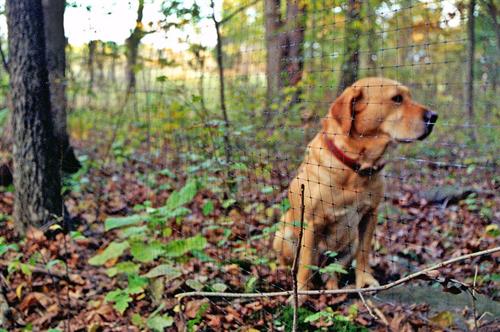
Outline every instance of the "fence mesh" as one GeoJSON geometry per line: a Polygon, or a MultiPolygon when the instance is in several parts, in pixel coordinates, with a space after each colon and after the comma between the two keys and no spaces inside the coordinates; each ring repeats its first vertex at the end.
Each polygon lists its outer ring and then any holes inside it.
{"type": "MultiPolygon", "coordinates": [[[[292,180],[306,185],[304,238],[299,270],[299,289],[352,288],[359,273],[371,271],[380,284],[389,283],[438,261],[494,247],[498,237],[498,137],[500,124],[498,98],[498,41],[487,1],[476,6],[474,73],[472,83],[467,75],[470,14],[464,2],[434,1],[247,1],[218,2],[215,17],[220,27],[220,40],[216,41],[210,6],[201,6],[207,17],[192,25],[177,48],[160,50],[142,44],[134,71],[137,83],[131,90],[127,85],[126,60],[123,47],[110,42],[94,41],[84,47],[68,46],[68,91],[70,132],[85,169],[67,182],[71,192],[65,197],[69,211],[80,220],[79,232],[88,237],[103,233],[103,221],[109,230],[110,219],[138,215],[150,224],[156,223],[155,243],[141,239],[145,256],[156,242],[165,245],[178,239],[195,239],[205,244],[182,255],[171,254],[168,264],[175,273],[160,280],[163,295],[150,301],[187,322],[194,321],[201,331],[257,328],[264,331],[291,329],[289,297],[246,299],[201,297],[184,299],[178,311],[171,297],[183,291],[197,290],[260,293],[293,289],[290,265],[278,264],[282,258],[293,258],[300,211],[299,185],[289,187],[292,180]],[[409,144],[394,144],[383,154],[384,168],[356,181],[345,158],[369,161],[367,169],[379,163],[360,149],[339,145],[340,158],[329,144],[343,144],[355,132],[370,150],[388,135],[420,131],[425,109],[440,115],[429,138],[409,144]],[[362,92],[351,100],[336,99],[358,79],[375,76],[390,78],[393,82],[363,81],[357,85],[362,92]],[[376,225],[373,236],[363,248],[360,228],[369,218],[376,225]],[[364,130],[340,132],[337,125],[345,120],[364,130]],[[350,111],[337,118],[330,108],[335,101],[350,111]],[[394,112],[399,106],[405,113],[387,120],[380,110],[394,112]],[[358,250],[369,250],[369,260],[360,268],[358,250]],[[277,251],[271,243],[281,236],[283,241],[277,251]],[[383,190],[371,184],[379,179],[386,183],[383,190]],[[190,185],[197,188],[190,198],[190,185]],[[362,113],[369,109],[378,116],[362,113]],[[217,42],[222,48],[218,58],[217,42]]],[[[489,321],[498,314],[498,258],[485,256],[442,268],[439,277],[413,282],[372,296],[364,305],[357,295],[306,296],[301,315],[317,327],[341,329],[343,319],[372,329],[417,330],[421,327],[471,329],[473,309],[469,295],[449,295],[455,285],[477,283],[479,309],[489,321]]],[[[89,290],[108,280],[121,284],[108,274],[92,278],[93,269],[81,273],[89,290]]],[[[94,240],[96,249],[124,235],[115,229],[94,240]]],[[[64,259],[70,267],[69,274],[78,273],[83,261],[73,266],[67,262],[76,249],[69,249],[64,259]]],[[[82,305],[67,295],[68,313],[82,305]]],[[[137,260],[142,249],[130,239],[132,255],[137,260]]],[[[117,330],[125,323],[120,317],[108,327],[117,330]]],[[[78,315],[68,318],[69,326],[80,326],[78,315]]],[[[146,273],[152,265],[145,257],[140,273],[146,273]]],[[[101,299],[103,294],[86,294],[89,299],[101,299]]],[[[139,226],[128,231],[140,233],[139,226]]]]}

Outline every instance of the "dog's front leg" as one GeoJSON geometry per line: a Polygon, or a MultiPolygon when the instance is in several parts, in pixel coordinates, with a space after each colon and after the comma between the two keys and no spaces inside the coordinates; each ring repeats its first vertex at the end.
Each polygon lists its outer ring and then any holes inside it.
{"type": "Polygon", "coordinates": [[[371,269],[369,265],[369,255],[371,251],[372,241],[377,220],[376,215],[376,209],[373,209],[364,215],[359,226],[359,237],[360,241],[356,256],[356,288],[361,288],[367,286],[378,286],[379,284],[377,280],[373,277],[371,269]]]}
{"type": "Polygon", "coordinates": [[[316,251],[314,229],[313,225],[308,224],[305,228],[303,232],[301,251],[298,263],[299,264],[297,278],[298,286],[299,290],[308,290],[311,282],[309,266],[314,264],[313,260],[316,254],[317,255],[316,251]]]}

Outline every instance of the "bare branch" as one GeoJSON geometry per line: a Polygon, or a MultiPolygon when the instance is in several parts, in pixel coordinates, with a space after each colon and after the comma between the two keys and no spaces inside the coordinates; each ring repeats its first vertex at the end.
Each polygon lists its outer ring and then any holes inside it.
{"type": "Polygon", "coordinates": [[[233,12],[227,16],[222,19],[221,20],[219,23],[221,25],[229,21],[230,20],[239,13],[248,8],[254,5],[260,1],[261,0],[255,0],[237,9],[233,12]]]}
{"type": "MultiPolygon", "coordinates": [[[[500,251],[500,247],[496,247],[465,255],[460,256],[438,263],[434,264],[429,267],[411,274],[405,277],[378,287],[342,289],[324,290],[318,290],[298,291],[298,295],[318,295],[325,294],[329,295],[336,294],[369,293],[374,293],[386,290],[407,282],[411,280],[448,265],[476,257],[495,253],[500,251]]],[[[289,296],[293,294],[293,291],[280,291],[278,292],[250,293],[234,293],[212,292],[190,292],[180,293],[174,296],[179,300],[185,297],[201,296],[206,297],[248,298],[272,297],[281,296],[289,296]]]]}

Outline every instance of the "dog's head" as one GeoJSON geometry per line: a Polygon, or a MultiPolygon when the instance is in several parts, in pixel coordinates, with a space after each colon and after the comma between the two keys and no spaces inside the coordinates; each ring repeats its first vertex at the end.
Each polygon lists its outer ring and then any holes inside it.
{"type": "Polygon", "coordinates": [[[417,140],[422,140],[430,134],[439,115],[414,101],[408,88],[399,82],[384,78],[366,78],[358,81],[344,91],[331,106],[328,116],[323,123],[324,131],[348,137],[373,138],[383,139],[394,142],[407,143],[417,140]]]}

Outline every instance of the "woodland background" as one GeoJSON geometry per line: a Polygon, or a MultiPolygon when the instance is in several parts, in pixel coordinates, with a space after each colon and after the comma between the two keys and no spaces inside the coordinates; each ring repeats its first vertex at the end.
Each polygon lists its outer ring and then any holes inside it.
{"type": "MultiPolygon", "coordinates": [[[[257,299],[188,298],[179,303],[173,295],[190,290],[259,292],[291,289],[290,270],[277,266],[270,244],[277,220],[288,207],[284,192],[303,156],[304,149],[336,95],[358,78],[377,75],[393,78],[410,87],[414,98],[440,114],[433,134],[425,141],[391,150],[384,175],[387,184],[386,195],[378,219],[372,264],[380,283],[393,281],[436,261],[494,247],[499,238],[498,158],[500,117],[498,98],[500,39],[498,4],[493,1],[332,0],[192,1],[128,1],[115,6],[131,5],[138,11],[128,38],[122,43],[94,39],[83,45],[69,45],[61,34],[64,6],[80,7],[91,13],[95,9],[76,1],[44,1],[47,63],[54,134],[62,148],[62,178],[60,218],[33,222],[14,212],[15,196],[12,181],[12,146],[16,141],[11,124],[9,71],[14,63],[9,51],[6,30],[0,38],[4,68],[0,73],[0,181],[0,256],[2,294],[2,322],[7,330],[36,331],[40,330],[271,331],[290,330],[291,310],[286,297],[257,299]],[[142,42],[146,36],[163,31],[174,46],[160,49],[142,42]],[[162,2],[162,19],[151,23],[142,18],[145,7],[162,2]],[[203,39],[215,35],[212,43],[203,39]]],[[[341,331],[496,330],[500,323],[498,255],[481,257],[441,269],[440,274],[429,280],[420,280],[367,298],[372,315],[357,296],[319,296],[311,298],[300,311],[300,331],[336,330],[341,331]],[[475,284],[478,295],[473,299],[460,283],[475,284]]],[[[318,274],[326,274],[339,268],[334,263],[318,268],[318,274]]],[[[345,285],[352,283],[353,269],[347,270],[343,279],[345,285]]]]}

